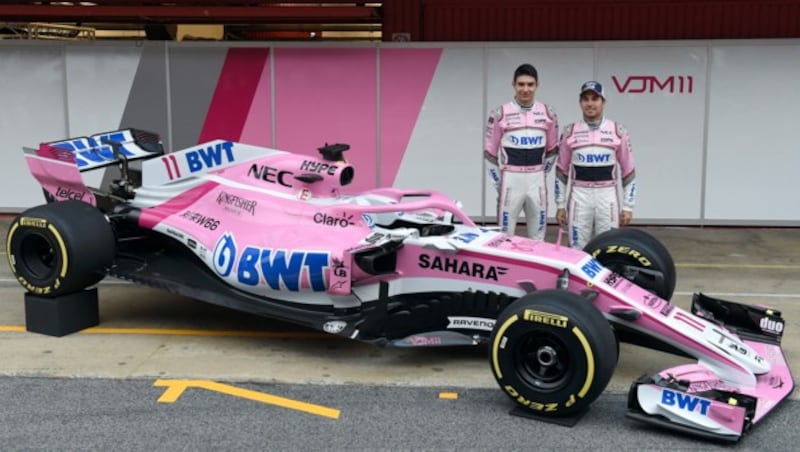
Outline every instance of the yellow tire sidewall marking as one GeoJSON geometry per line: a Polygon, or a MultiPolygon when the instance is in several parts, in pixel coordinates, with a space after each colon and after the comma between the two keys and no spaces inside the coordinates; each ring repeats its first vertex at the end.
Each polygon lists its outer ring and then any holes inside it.
{"type": "Polygon", "coordinates": [[[581,389],[578,394],[581,398],[585,397],[589,390],[594,378],[595,369],[593,352],[585,336],[577,326],[574,326],[572,330],[573,333],[577,338],[583,347],[587,362],[587,368],[586,379],[581,389]]]}
{"type": "Polygon", "coordinates": [[[507,329],[514,323],[519,320],[519,316],[516,313],[502,324],[495,337],[494,343],[492,345],[492,363],[495,374],[498,379],[502,379],[503,377],[499,364],[498,355],[500,342],[504,336],[507,329]]]}
{"type": "Polygon", "coordinates": [[[61,272],[60,273],[61,278],[65,278],[68,268],[68,257],[66,248],[65,243],[61,235],[57,229],[51,224],[49,224],[48,229],[53,235],[58,243],[61,252],[62,260],[61,272]]]}
{"type": "Polygon", "coordinates": [[[14,222],[8,234],[7,239],[6,247],[7,251],[7,259],[12,272],[12,273],[16,273],[16,264],[11,252],[11,243],[15,232],[19,226],[19,222],[14,222]]]}

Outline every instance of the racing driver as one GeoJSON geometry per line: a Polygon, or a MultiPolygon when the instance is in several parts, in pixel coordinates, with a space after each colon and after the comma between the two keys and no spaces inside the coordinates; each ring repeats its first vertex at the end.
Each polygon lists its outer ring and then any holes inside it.
{"type": "Polygon", "coordinates": [[[635,167],[628,132],[621,124],[604,117],[605,96],[602,85],[595,81],[588,81],[581,86],[579,101],[584,120],[568,125],[562,134],[556,171],[555,196],[557,207],[556,219],[560,225],[567,225],[570,239],[570,245],[575,248],[583,248],[592,237],[592,232],[599,234],[612,228],[628,225],[632,219],[635,196],[635,167]],[[618,190],[618,177],[620,178],[623,193],[621,210],[618,190]]]}
{"type": "Polygon", "coordinates": [[[554,163],[558,150],[558,126],[555,111],[549,106],[533,99],[538,86],[538,72],[531,64],[522,64],[515,70],[512,84],[515,95],[513,101],[504,104],[492,112],[488,119],[484,143],[484,154],[491,180],[498,191],[498,223],[502,231],[514,235],[519,215],[524,208],[528,236],[537,240],[544,240],[547,218],[547,203],[546,174],[554,163]]]}

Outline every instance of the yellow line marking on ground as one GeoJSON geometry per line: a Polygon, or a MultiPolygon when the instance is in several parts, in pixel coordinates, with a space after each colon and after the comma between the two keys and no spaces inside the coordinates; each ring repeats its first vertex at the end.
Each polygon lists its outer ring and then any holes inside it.
{"type": "Polygon", "coordinates": [[[178,400],[185,390],[189,388],[199,388],[232,396],[260,402],[307,413],[338,420],[340,416],[340,410],[332,408],[291,399],[229,385],[206,380],[173,380],[159,379],[154,382],[153,386],[167,388],[157,402],[162,403],[172,403],[178,400]]]}
{"type": "MultiPolygon", "coordinates": [[[[337,336],[324,333],[310,332],[287,332],[253,331],[211,330],[185,329],[149,328],[123,328],[101,327],[91,327],[77,332],[77,333],[96,334],[119,334],[142,335],[190,336],[225,337],[254,337],[280,339],[328,339],[337,338],[337,336]]],[[[26,326],[6,325],[0,325],[0,332],[26,332],[26,326]]]]}
{"type": "Polygon", "coordinates": [[[452,392],[443,392],[439,393],[439,399],[446,400],[454,400],[458,399],[458,393],[452,392]]]}
{"type": "Polygon", "coordinates": [[[26,332],[26,328],[23,326],[10,326],[0,325],[0,332],[26,332]]]}

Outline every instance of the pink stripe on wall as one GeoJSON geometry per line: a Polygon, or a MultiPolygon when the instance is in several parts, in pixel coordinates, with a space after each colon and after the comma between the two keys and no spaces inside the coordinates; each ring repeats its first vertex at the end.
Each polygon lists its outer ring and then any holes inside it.
{"type": "Polygon", "coordinates": [[[273,147],[272,137],[271,84],[271,72],[269,64],[264,64],[250,108],[241,136],[241,142],[249,144],[269,147],[273,147]]]}
{"type": "Polygon", "coordinates": [[[356,174],[354,182],[344,190],[349,193],[376,187],[377,79],[377,54],[374,48],[319,49],[309,48],[279,48],[274,50],[276,129],[276,148],[307,155],[319,156],[317,149],[326,143],[348,143],[352,148],[345,153],[346,160],[355,166],[356,174]]]}
{"type": "Polygon", "coordinates": [[[220,75],[199,140],[201,143],[209,140],[220,139],[239,141],[249,114],[254,95],[261,79],[269,53],[269,49],[263,48],[233,48],[229,50],[220,75]]]}
{"type": "Polygon", "coordinates": [[[431,49],[381,49],[381,137],[380,141],[381,159],[381,173],[380,186],[393,186],[398,171],[423,105],[442,53],[441,47],[431,49]]]}

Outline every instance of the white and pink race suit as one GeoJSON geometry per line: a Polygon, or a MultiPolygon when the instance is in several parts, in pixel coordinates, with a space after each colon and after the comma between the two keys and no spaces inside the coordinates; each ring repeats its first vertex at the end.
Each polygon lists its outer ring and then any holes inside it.
{"type": "Polygon", "coordinates": [[[547,199],[546,176],[556,157],[558,149],[558,128],[557,117],[552,107],[537,101],[530,107],[523,107],[514,101],[505,104],[493,111],[489,118],[485,136],[484,153],[487,163],[490,179],[498,190],[498,223],[502,231],[514,235],[518,218],[524,208],[526,218],[528,236],[533,239],[544,240],[547,218],[547,199]]]}
{"type": "Polygon", "coordinates": [[[618,191],[618,179],[622,181],[622,209],[632,211],[635,200],[635,166],[627,130],[622,126],[614,121],[605,118],[597,125],[590,125],[584,121],[576,122],[565,128],[561,140],[556,172],[555,189],[555,199],[558,209],[566,208],[568,213],[568,227],[571,247],[583,248],[592,237],[593,230],[598,234],[619,226],[620,210],[620,201],[618,191]]]}

